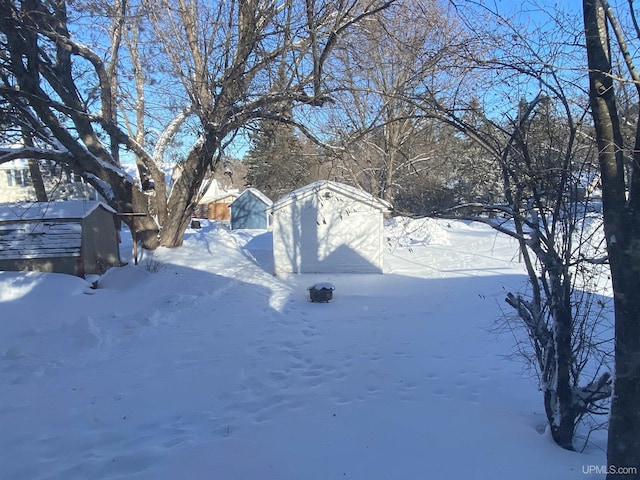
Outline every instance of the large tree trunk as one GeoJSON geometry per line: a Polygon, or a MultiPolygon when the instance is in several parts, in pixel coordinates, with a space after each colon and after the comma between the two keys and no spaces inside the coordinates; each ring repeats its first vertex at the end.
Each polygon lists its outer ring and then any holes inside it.
{"type": "Polygon", "coordinates": [[[36,197],[37,202],[47,202],[49,201],[48,197],[42,176],[39,166],[39,163],[37,159],[29,159],[28,163],[30,175],[35,191],[36,197]]]}
{"type": "Polygon", "coordinates": [[[182,245],[184,233],[190,221],[199,196],[199,191],[208,170],[212,169],[216,160],[214,156],[219,145],[217,132],[209,131],[205,135],[190,152],[187,158],[182,165],[182,173],[175,183],[172,188],[167,207],[170,214],[163,225],[160,235],[160,245],[171,248],[182,245]]]}
{"type": "Polygon", "coordinates": [[[607,458],[610,469],[607,476],[609,480],[620,478],[640,478],[640,256],[640,212],[635,204],[638,200],[630,198],[627,204],[623,163],[623,146],[612,75],[607,26],[603,8],[599,0],[583,0],[583,7],[590,82],[590,99],[599,152],[599,159],[602,181],[604,221],[614,293],[615,319],[615,368],[614,387],[609,424],[607,458]],[[621,475],[617,467],[636,467],[635,475],[621,475]]]}
{"type": "MultiPolygon", "coordinates": [[[[612,255],[610,259],[612,276],[614,280],[615,330],[615,364],[614,391],[609,422],[607,458],[609,466],[624,467],[637,467],[636,475],[618,475],[610,472],[607,479],[624,478],[640,478],[640,296],[640,245],[636,239],[621,248],[617,255],[612,255]]],[[[633,222],[638,226],[640,218],[634,218],[633,222]]]]}
{"type": "MultiPolygon", "coordinates": [[[[35,190],[36,198],[36,202],[48,202],[48,197],[45,186],[40,169],[39,163],[37,159],[31,158],[28,161],[29,171],[33,186],[35,190]]],[[[32,133],[23,127],[22,130],[22,136],[23,142],[26,147],[33,147],[34,145],[32,133]]]]}
{"type": "Polygon", "coordinates": [[[150,250],[157,248],[160,244],[159,237],[159,228],[158,224],[148,210],[148,200],[147,195],[134,188],[132,190],[132,212],[134,213],[129,222],[127,222],[135,240],[140,242],[143,247],[150,250]]]}

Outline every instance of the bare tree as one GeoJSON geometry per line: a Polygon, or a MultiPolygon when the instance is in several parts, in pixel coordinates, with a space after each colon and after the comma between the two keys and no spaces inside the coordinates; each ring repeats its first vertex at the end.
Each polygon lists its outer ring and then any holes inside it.
{"type": "MultiPolygon", "coordinates": [[[[48,197],[38,160],[31,157],[28,161],[29,172],[35,191],[37,202],[48,202],[48,197]]],[[[22,140],[24,145],[28,147],[34,147],[31,135],[29,131],[23,131],[23,136],[22,140]]]]}
{"type": "MultiPolygon", "coordinates": [[[[523,260],[528,274],[530,290],[529,294],[509,293],[506,300],[526,327],[532,345],[546,412],[553,438],[562,448],[573,449],[576,428],[583,417],[591,413],[606,413],[604,402],[611,392],[607,360],[607,337],[597,338],[598,324],[604,319],[603,302],[583,293],[597,294],[592,279],[603,272],[590,259],[604,256],[595,238],[589,233],[592,221],[587,216],[590,198],[581,198],[577,193],[583,179],[583,170],[591,163],[589,158],[577,158],[574,146],[578,132],[570,118],[569,128],[563,131],[551,132],[548,117],[542,125],[546,133],[543,137],[531,135],[531,123],[539,105],[546,97],[539,97],[527,105],[522,105],[514,129],[503,155],[503,170],[507,217],[513,221],[514,228],[496,227],[518,239],[523,260]]],[[[506,209],[498,208],[501,214],[506,209]]]]}
{"type": "Polygon", "coordinates": [[[528,279],[527,291],[508,293],[506,300],[525,329],[530,347],[523,352],[538,372],[546,416],[553,439],[563,448],[573,450],[576,428],[585,416],[606,412],[606,401],[611,392],[611,377],[607,363],[607,338],[602,336],[601,321],[606,318],[606,310],[600,305],[593,279],[597,278],[604,255],[590,230],[593,226],[588,215],[589,199],[578,193],[583,190],[592,163],[589,131],[583,127],[587,109],[586,98],[576,71],[557,68],[569,54],[577,55],[570,40],[578,32],[566,32],[566,26],[552,17],[545,28],[533,29],[488,9],[482,2],[465,2],[471,10],[460,7],[459,11],[471,29],[484,39],[485,51],[470,52],[466,59],[473,79],[484,78],[484,109],[477,109],[477,88],[464,82],[456,90],[436,92],[427,88],[423,103],[424,112],[448,123],[473,140],[492,156],[502,175],[502,200],[495,203],[479,203],[455,210],[458,217],[483,222],[518,240],[528,279]]]}
{"type": "MultiPolygon", "coordinates": [[[[38,142],[39,148],[0,149],[0,162],[16,158],[39,158],[67,164],[93,185],[148,247],[180,245],[204,181],[220,160],[225,148],[239,130],[260,119],[278,117],[278,107],[284,100],[295,106],[323,106],[331,97],[325,83],[326,69],[337,41],[349,28],[389,7],[395,0],[354,0],[347,2],[330,2],[255,0],[224,2],[203,2],[187,0],[143,2],[135,10],[124,0],[113,5],[102,27],[108,33],[100,46],[108,45],[103,56],[79,41],[87,33],[75,31],[78,12],[69,10],[65,0],[1,1],[0,7],[4,13],[0,22],[4,76],[0,96],[17,109],[38,142]],[[192,144],[183,150],[182,173],[167,196],[164,174],[157,166],[168,143],[177,137],[192,144]],[[145,25],[145,35],[156,44],[151,59],[161,88],[173,80],[170,90],[152,89],[142,70],[143,64],[136,55],[141,44],[137,25],[145,25]],[[123,121],[130,116],[120,95],[127,81],[134,84],[135,114],[151,110],[149,98],[168,107],[149,123],[123,121]],[[127,176],[119,164],[123,149],[132,153],[142,174],[140,185],[127,176]],[[160,126],[153,152],[144,142],[148,130],[160,126]],[[287,61],[286,84],[273,82],[284,57],[287,61]],[[128,47],[129,61],[117,61],[128,47]],[[173,106],[173,119],[168,118],[173,106]]],[[[296,123],[296,118],[280,118],[285,122],[296,123]]]]}
{"type": "Polygon", "coordinates": [[[392,203],[398,191],[404,188],[433,162],[435,150],[428,148],[433,141],[428,132],[433,133],[432,121],[422,118],[418,109],[404,98],[417,95],[423,88],[425,77],[444,88],[444,83],[455,81],[448,74],[457,56],[451,53],[466,48],[467,36],[446,9],[437,3],[418,0],[403,0],[381,15],[367,19],[360,28],[347,33],[336,53],[336,61],[341,77],[332,79],[339,91],[337,103],[333,106],[327,128],[340,145],[339,156],[339,168],[334,174],[392,203]]]}

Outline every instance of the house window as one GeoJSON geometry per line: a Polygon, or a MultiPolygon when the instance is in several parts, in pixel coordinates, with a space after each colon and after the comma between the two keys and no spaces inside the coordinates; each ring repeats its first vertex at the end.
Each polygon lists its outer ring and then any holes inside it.
{"type": "Polygon", "coordinates": [[[12,186],[28,186],[30,183],[30,178],[29,174],[28,169],[14,169],[6,171],[7,179],[7,185],[11,187],[12,186]]]}

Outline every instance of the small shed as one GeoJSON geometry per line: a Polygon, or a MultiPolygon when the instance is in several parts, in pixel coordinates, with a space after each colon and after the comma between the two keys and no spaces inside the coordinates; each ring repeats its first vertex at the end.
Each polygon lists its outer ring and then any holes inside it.
{"type": "Polygon", "coordinates": [[[0,270],[19,271],[38,271],[70,274],[82,277],[88,274],[103,274],[108,267],[121,265],[119,250],[119,239],[116,227],[116,213],[105,204],[93,201],[74,200],[61,202],[9,204],[0,206],[0,270]]]}
{"type": "Polygon", "coordinates": [[[270,225],[270,208],[273,203],[268,197],[258,190],[253,188],[248,188],[241,193],[229,206],[230,210],[230,223],[231,229],[268,229],[270,225]]]}
{"type": "Polygon", "coordinates": [[[211,200],[206,205],[207,218],[211,220],[227,221],[230,220],[230,211],[229,206],[240,194],[236,192],[227,192],[211,200]]]}
{"type": "Polygon", "coordinates": [[[332,181],[319,181],[296,190],[275,202],[272,207],[274,273],[383,273],[383,242],[384,214],[391,211],[392,207],[389,203],[355,187],[332,181]]]}

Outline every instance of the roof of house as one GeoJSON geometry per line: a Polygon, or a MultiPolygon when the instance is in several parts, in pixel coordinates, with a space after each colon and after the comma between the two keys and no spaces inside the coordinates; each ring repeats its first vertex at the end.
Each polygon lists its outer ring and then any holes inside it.
{"type": "Polygon", "coordinates": [[[272,209],[274,211],[292,203],[314,195],[322,189],[327,189],[348,197],[360,202],[371,206],[384,212],[394,209],[391,204],[361,189],[345,184],[333,181],[325,180],[321,180],[300,188],[280,198],[273,204],[272,209]]]}
{"type": "Polygon", "coordinates": [[[0,169],[3,170],[22,169],[26,169],[29,167],[28,162],[28,160],[24,159],[15,159],[0,164],[0,169]]]}
{"type": "Polygon", "coordinates": [[[36,202],[30,202],[0,205],[0,223],[21,221],[30,222],[44,220],[51,220],[80,219],[85,218],[97,208],[102,208],[115,214],[115,210],[103,203],[95,201],[77,200],[71,200],[69,201],[40,203],[36,202]]]}
{"type": "MultiPolygon", "coordinates": [[[[205,202],[210,203],[216,203],[221,201],[230,197],[236,198],[240,196],[240,193],[236,191],[230,191],[223,193],[218,196],[213,198],[210,198],[205,202]]],[[[201,203],[203,203],[202,200],[201,203]]]]}
{"type": "Polygon", "coordinates": [[[247,188],[236,198],[232,204],[234,203],[243,196],[251,194],[255,196],[267,206],[271,206],[274,202],[263,193],[255,188],[247,188]]]}
{"type": "Polygon", "coordinates": [[[201,198],[198,203],[205,204],[210,202],[214,199],[219,197],[223,191],[222,190],[217,179],[212,179],[210,184],[207,190],[203,194],[201,198]]]}

